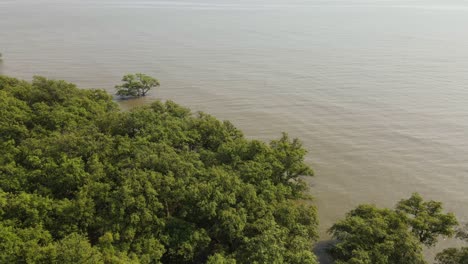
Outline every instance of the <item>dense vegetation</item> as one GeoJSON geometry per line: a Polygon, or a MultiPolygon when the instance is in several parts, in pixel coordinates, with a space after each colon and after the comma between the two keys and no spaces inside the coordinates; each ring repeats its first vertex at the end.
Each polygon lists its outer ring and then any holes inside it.
{"type": "MultiPolygon", "coordinates": [[[[438,254],[436,257],[437,264],[468,264],[468,246],[465,246],[461,248],[450,248],[446,249],[438,254]]],[[[457,232],[457,238],[458,238],[468,243],[468,224],[467,224],[457,232]]]]}
{"type": "MultiPolygon", "coordinates": [[[[421,264],[426,263],[422,254],[422,246],[431,246],[435,245],[439,236],[450,237],[455,233],[455,228],[458,223],[454,215],[450,213],[446,214],[442,213],[442,203],[433,201],[425,202],[419,194],[413,194],[409,199],[400,201],[396,206],[395,210],[378,208],[373,205],[361,205],[347,214],[346,218],[333,225],[330,232],[338,242],[329,251],[338,264],[414,264],[421,264]]],[[[444,264],[451,264],[451,262],[440,262],[444,264]]],[[[458,264],[463,262],[454,262],[458,264]]]]}
{"type": "MultiPolygon", "coordinates": [[[[31,83],[0,75],[0,263],[207,263],[211,264],[262,263],[318,263],[310,248],[317,237],[316,211],[305,191],[301,176],[312,175],[312,171],[304,162],[305,151],[297,139],[291,139],[285,134],[270,143],[247,139],[230,122],[221,122],[205,113],[194,113],[172,102],[158,102],[126,112],[121,111],[106,92],[98,90],[80,90],[70,83],[35,77],[31,83]]],[[[360,205],[331,227],[330,232],[336,241],[329,250],[336,264],[425,264],[422,249],[436,244],[439,236],[452,237],[457,221],[453,214],[442,213],[442,204],[434,201],[424,201],[420,195],[414,193],[410,198],[397,203],[395,209],[384,209],[371,205],[360,205]]],[[[118,91],[133,88],[119,95],[143,96],[158,80],[129,75],[118,91]],[[148,90],[139,91],[145,84],[148,90]]],[[[447,249],[438,254],[435,261],[439,264],[468,264],[468,247],[447,249]]],[[[457,237],[468,242],[468,226],[457,231],[457,237]]]]}
{"type": "Polygon", "coordinates": [[[194,114],[172,102],[159,102],[127,112],[120,111],[109,95],[100,90],[81,90],[69,83],[37,77],[30,83],[0,75],[0,263],[274,263],[317,263],[311,247],[316,235],[316,211],[303,193],[305,186],[299,178],[303,175],[311,175],[313,171],[302,161],[306,152],[298,141],[285,135],[269,144],[254,140],[247,140],[230,122],[221,122],[203,113],[194,114]]]}

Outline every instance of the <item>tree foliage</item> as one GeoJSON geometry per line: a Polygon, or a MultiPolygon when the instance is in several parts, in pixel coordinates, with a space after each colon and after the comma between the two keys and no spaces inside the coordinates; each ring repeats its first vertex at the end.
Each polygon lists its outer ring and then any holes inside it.
{"type": "Polygon", "coordinates": [[[422,243],[427,246],[432,246],[436,244],[438,236],[451,237],[453,236],[455,232],[454,228],[458,223],[454,215],[451,213],[446,214],[442,213],[442,203],[433,201],[424,202],[422,197],[415,192],[409,199],[400,201],[396,207],[396,211],[404,213],[411,227],[411,231],[418,239],[422,243]]]}
{"type": "Polygon", "coordinates": [[[402,263],[415,264],[424,263],[421,247],[418,240],[412,235],[404,221],[402,221],[403,216],[395,211],[388,209],[380,209],[370,205],[361,205],[347,214],[346,218],[334,224],[330,231],[334,238],[339,242],[331,248],[331,255],[337,260],[336,263],[363,264],[393,264],[402,263]]]}
{"type": "MultiPolygon", "coordinates": [[[[464,247],[460,248],[448,248],[437,254],[436,259],[436,263],[439,264],[468,264],[468,247],[464,247]]],[[[459,229],[456,236],[460,239],[466,242],[468,242],[468,224],[464,224],[466,225],[464,227],[459,229]]]]}
{"type": "Polygon", "coordinates": [[[437,254],[436,259],[436,263],[439,264],[468,264],[468,247],[463,247],[459,249],[455,248],[448,248],[437,254]]]}
{"type": "Polygon", "coordinates": [[[361,205],[347,214],[345,218],[333,225],[329,231],[338,242],[330,248],[330,255],[335,259],[337,264],[345,263],[352,264],[396,264],[400,263],[411,264],[419,264],[426,263],[422,254],[422,245],[432,246],[440,235],[448,237],[454,235],[454,228],[457,224],[455,217],[450,213],[446,214],[442,213],[442,204],[434,201],[424,202],[419,194],[413,194],[409,199],[400,201],[397,205],[395,210],[378,208],[373,205],[361,205]]]}
{"type": "Polygon", "coordinates": [[[120,111],[109,94],[99,90],[81,90],[69,83],[37,77],[30,83],[0,75],[0,263],[227,263],[318,263],[310,248],[316,237],[317,218],[315,208],[303,193],[305,187],[300,176],[313,174],[303,160],[305,152],[298,140],[290,139],[286,134],[269,144],[255,140],[248,140],[229,122],[222,122],[204,113],[194,114],[170,101],[158,102],[126,112],[120,111]]]}
{"type": "Polygon", "coordinates": [[[123,84],[114,86],[117,91],[117,95],[122,96],[131,96],[136,97],[145,96],[152,89],[159,86],[160,84],[158,80],[145,74],[139,73],[134,74],[129,74],[125,75],[122,79],[123,84]]]}

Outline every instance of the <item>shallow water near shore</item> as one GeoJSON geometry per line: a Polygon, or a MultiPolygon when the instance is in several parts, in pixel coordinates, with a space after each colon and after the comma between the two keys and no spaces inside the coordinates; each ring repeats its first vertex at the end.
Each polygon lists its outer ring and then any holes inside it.
{"type": "MultiPolygon", "coordinates": [[[[308,160],[316,172],[316,177],[307,179],[319,209],[322,239],[327,239],[326,230],[349,210],[361,203],[374,203],[380,206],[392,206],[400,199],[408,197],[413,192],[419,192],[427,198],[439,200],[463,222],[468,220],[468,5],[465,1],[355,1],[253,0],[249,1],[215,0],[130,1],[124,0],[80,1],[76,0],[0,0],[0,51],[3,55],[0,73],[27,79],[36,74],[74,82],[80,87],[103,88],[113,93],[113,87],[124,73],[143,72],[161,79],[162,86],[145,98],[121,101],[122,108],[129,108],[159,99],[171,99],[196,111],[205,111],[221,119],[227,119],[243,130],[248,137],[267,140],[279,137],[283,130],[301,139],[309,151],[308,160]]],[[[429,257],[439,249],[428,250],[429,257]]]]}

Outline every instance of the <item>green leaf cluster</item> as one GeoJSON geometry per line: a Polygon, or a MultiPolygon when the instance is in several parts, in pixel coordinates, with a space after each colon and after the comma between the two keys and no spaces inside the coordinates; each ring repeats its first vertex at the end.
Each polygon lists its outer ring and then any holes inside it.
{"type": "Polygon", "coordinates": [[[123,113],[106,92],[98,90],[82,90],[69,83],[37,77],[31,83],[0,75],[0,263],[224,263],[318,263],[310,248],[317,237],[317,221],[316,210],[304,193],[305,186],[300,176],[312,175],[312,171],[304,162],[305,151],[298,140],[289,138],[286,133],[269,144],[255,140],[248,140],[230,122],[222,122],[204,113],[194,113],[170,101],[158,102],[123,113]]]}
{"type": "MultiPolygon", "coordinates": [[[[464,247],[460,248],[448,248],[437,254],[436,259],[436,263],[439,264],[468,264],[468,247],[464,247]]],[[[456,236],[457,238],[462,240],[466,242],[468,242],[468,225],[467,223],[464,227],[459,229],[456,236]]]]}
{"type": "Polygon", "coordinates": [[[160,84],[158,80],[145,74],[139,73],[134,74],[129,74],[125,75],[122,79],[123,84],[115,86],[117,91],[117,95],[122,96],[127,96],[136,97],[145,96],[151,89],[159,86],[160,84]]]}
{"type": "Polygon", "coordinates": [[[436,243],[439,236],[451,237],[454,233],[454,227],[458,224],[454,215],[450,213],[446,214],[442,213],[442,204],[434,201],[424,202],[419,194],[415,193],[409,199],[400,201],[396,206],[395,210],[378,208],[373,205],[361,205],[347,214],[345,218],[333,225],[329,231],[338,242],[330,248],[330,255],[335,259],[337,264],[397,264],[401,263],[410,264],[421,264],[426,263],[422,254],[422,245],[432,246],[436,243]]]}

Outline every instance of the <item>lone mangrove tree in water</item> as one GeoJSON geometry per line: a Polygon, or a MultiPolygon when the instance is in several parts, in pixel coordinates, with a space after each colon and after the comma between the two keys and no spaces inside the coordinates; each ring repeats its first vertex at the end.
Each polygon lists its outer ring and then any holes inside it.
{"type": "Polygon", "coordinates": [[[117,95],[121,96],[125,96],[138,97],[145,96],[151,89],[159,86],[160,84],[158,80],[152,77],[145,74],[139,73],[134,74],[128,74],[123,76],[122,80],[123,84],[121,85],[116,85],[115,87],[117,91],[117,95]]]}

